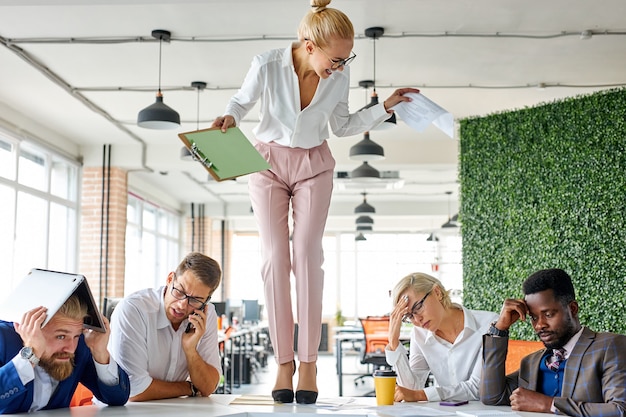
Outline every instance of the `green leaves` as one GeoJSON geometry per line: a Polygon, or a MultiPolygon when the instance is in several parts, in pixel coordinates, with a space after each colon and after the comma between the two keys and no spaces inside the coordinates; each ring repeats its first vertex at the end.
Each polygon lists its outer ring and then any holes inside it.
{"type": "MultiPolygon", "coordinates": [[[[504,298],[521,296],[521,284],[528,275],[539,269],[556,267],[565,269],[573,278],[580,307],[581,322],[595,330],[626,333],[626,89],[614,89],[586,96],[581,96],[522,110],[462,120],[460,130],[460,167],[464,286],[464,305],[473,308],[499,312],[504,298]]],[[[534,339],[534,333],[527,323],[513,325],[511,336],[518,339],[534,339]]]]}

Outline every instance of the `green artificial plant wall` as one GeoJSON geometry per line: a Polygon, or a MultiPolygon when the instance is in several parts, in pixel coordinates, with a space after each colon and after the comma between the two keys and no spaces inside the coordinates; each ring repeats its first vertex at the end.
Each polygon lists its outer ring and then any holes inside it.
{"type": "MultiPolygon", "coordinates": [[[[626,88],[563,100],[535,107],[477,118],[468,118],[460,122],[460,152],[461,214],[463,246],[464,304],[470,307],[499,312],[505,297],[522,297],[521,284],[528,275],[537,270],[547,268],[562,268],[572,276],[580,309],[581,322],[595,330],[626,333],[626,88]]],[[[531,340],[536,338],[528,322],[512,326],[511,338],[531,340]]]]}

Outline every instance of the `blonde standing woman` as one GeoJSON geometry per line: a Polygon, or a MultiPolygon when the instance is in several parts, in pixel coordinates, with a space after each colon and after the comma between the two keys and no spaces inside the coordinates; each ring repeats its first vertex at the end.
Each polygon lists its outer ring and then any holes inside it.
{"type": "Polygon", "coordinates": [[[499,315],[491,312],[476,310],[469,310],[451,301],[449,294],[439,280],[425,273],[413,273],[400,280],[392,291],[393,309],[390,317],[389,344],[386,348],[386,360],[396,371],[398,384],[396,388],[395,401],[455,401],[478,400],[481,371],[482,336],[487,333],[491,323],[498,319],[499,315]],[[403,322],[412,324],[409,354],[400,342],[400,330],[403,322]],[[430,372],[434,376],[435,386],[425,387],[430,372]]]}
{"type": "Polygon", "coordinates": [[[222,131],[239,124],[256,103],[260,102],[260,122],[253,130],[256,147],[272,166],[271,170],[250,175],[249,190],[252,206],[259,230],[262,250],[262,274],[271,341],[279,368],[272,395],[276,402],[290,403],[294,398],[292,378],[296,370],[294,355],[294,321],[290,291],[290,272],[294,272],[297,298],[298,345],[298,380],[295,398],[298,403],[313,403],[317,400],[316,363],[321,333],[322,296],[324,274],[321,267],[323,262],[322,239],[331,198],[335,162],[326,141],[329,137],[329,124],[335,136],[352,136],[371,129],[390,117],[392,107],[402,101],[410,101],[402,94],[420,91],[410,88],[396,90],[385,102],[350,115],[348,104],[350,81],[348,64],[353,60],[354,28],[348,17],[339,10],[327,7],[331,0],[311,0],[311,9],[303,18],[298,29],[298,40],[285,48],[271,50],[255,57],[239,91],[231,98],[223,115],[214,121],[213,127],[221,127],[222,131]],[[288,218],[291,203],[293,220],[292,255],[290,249],[288,218]]]}

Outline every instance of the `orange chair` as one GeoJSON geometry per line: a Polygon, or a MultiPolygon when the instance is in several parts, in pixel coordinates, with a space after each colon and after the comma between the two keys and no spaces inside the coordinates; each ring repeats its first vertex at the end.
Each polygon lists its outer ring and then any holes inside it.
{"type": "Polygon", "coordinates": [[[79,383],[73,395],[70,403],[70,407],[89,405],[93,404],[92,400],[93,398],[93,393],[86,387],[81,383],[79,383]]]}
{"type": "MultiPolygon", "coordinates": [[[[389,316],[366,316],[368,317],[359,319],[363,329],[364,337],[364,344],[362,351],[361,364],[371,365],[376,369],[384,368],[391,369],[391,367],[386,361],[385,352],[385,348],[388,343],[389,316]]],[[[360,382],[364,383],[364,378],[373,376],[371,373],[355,378],[355,386],[360,382]]],[[[374,392],[366,394],[369,395],[374,395],[374,392]]]]}
{"type": "Polygon", "coordinates": [[[508,350],[505,365],[505,371],[507,375],[519,369],[520,365],[521,359],[529,354],[541,349],[544,348],[543,342],[537,341],[509,340],[508,345],[508,350]]]}

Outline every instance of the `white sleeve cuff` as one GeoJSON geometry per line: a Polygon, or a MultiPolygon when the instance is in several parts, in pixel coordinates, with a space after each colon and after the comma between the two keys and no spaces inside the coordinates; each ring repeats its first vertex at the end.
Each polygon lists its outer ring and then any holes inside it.
{"type": "Polygon", "coordinates": [[[34,369],[30,361],[23,359],[18,353],[12,360],[12,362],[15,367],[19,377],[21,381],[24,386],[31,381],[34,380],[35,376],[34,369]]]}
{"type": "Polygon", "coordinates": [[[108,364],[100,364],[94,360],[94,362],[98,378],[101,381],[106,385],[111,386],[117,385],[119,383],[118,372],[118,365],[111,356],[108,364]]]}
{"type": "Polygon", "coordinates": [[[429,402],[440,401],[441,401],[441,397],[438,390],[436,386],[429,386],[431,387],[426,387],[424,388],[424,392],[429,402]]]}
{"type": "Polygon", "coordinates": [[[395,351],[390,349],[388,344],[385,348],[386,361],[389,365],[394,366],[402,355],[408,356],[408,352],[402,343],[399,343],[395,351]]]}

